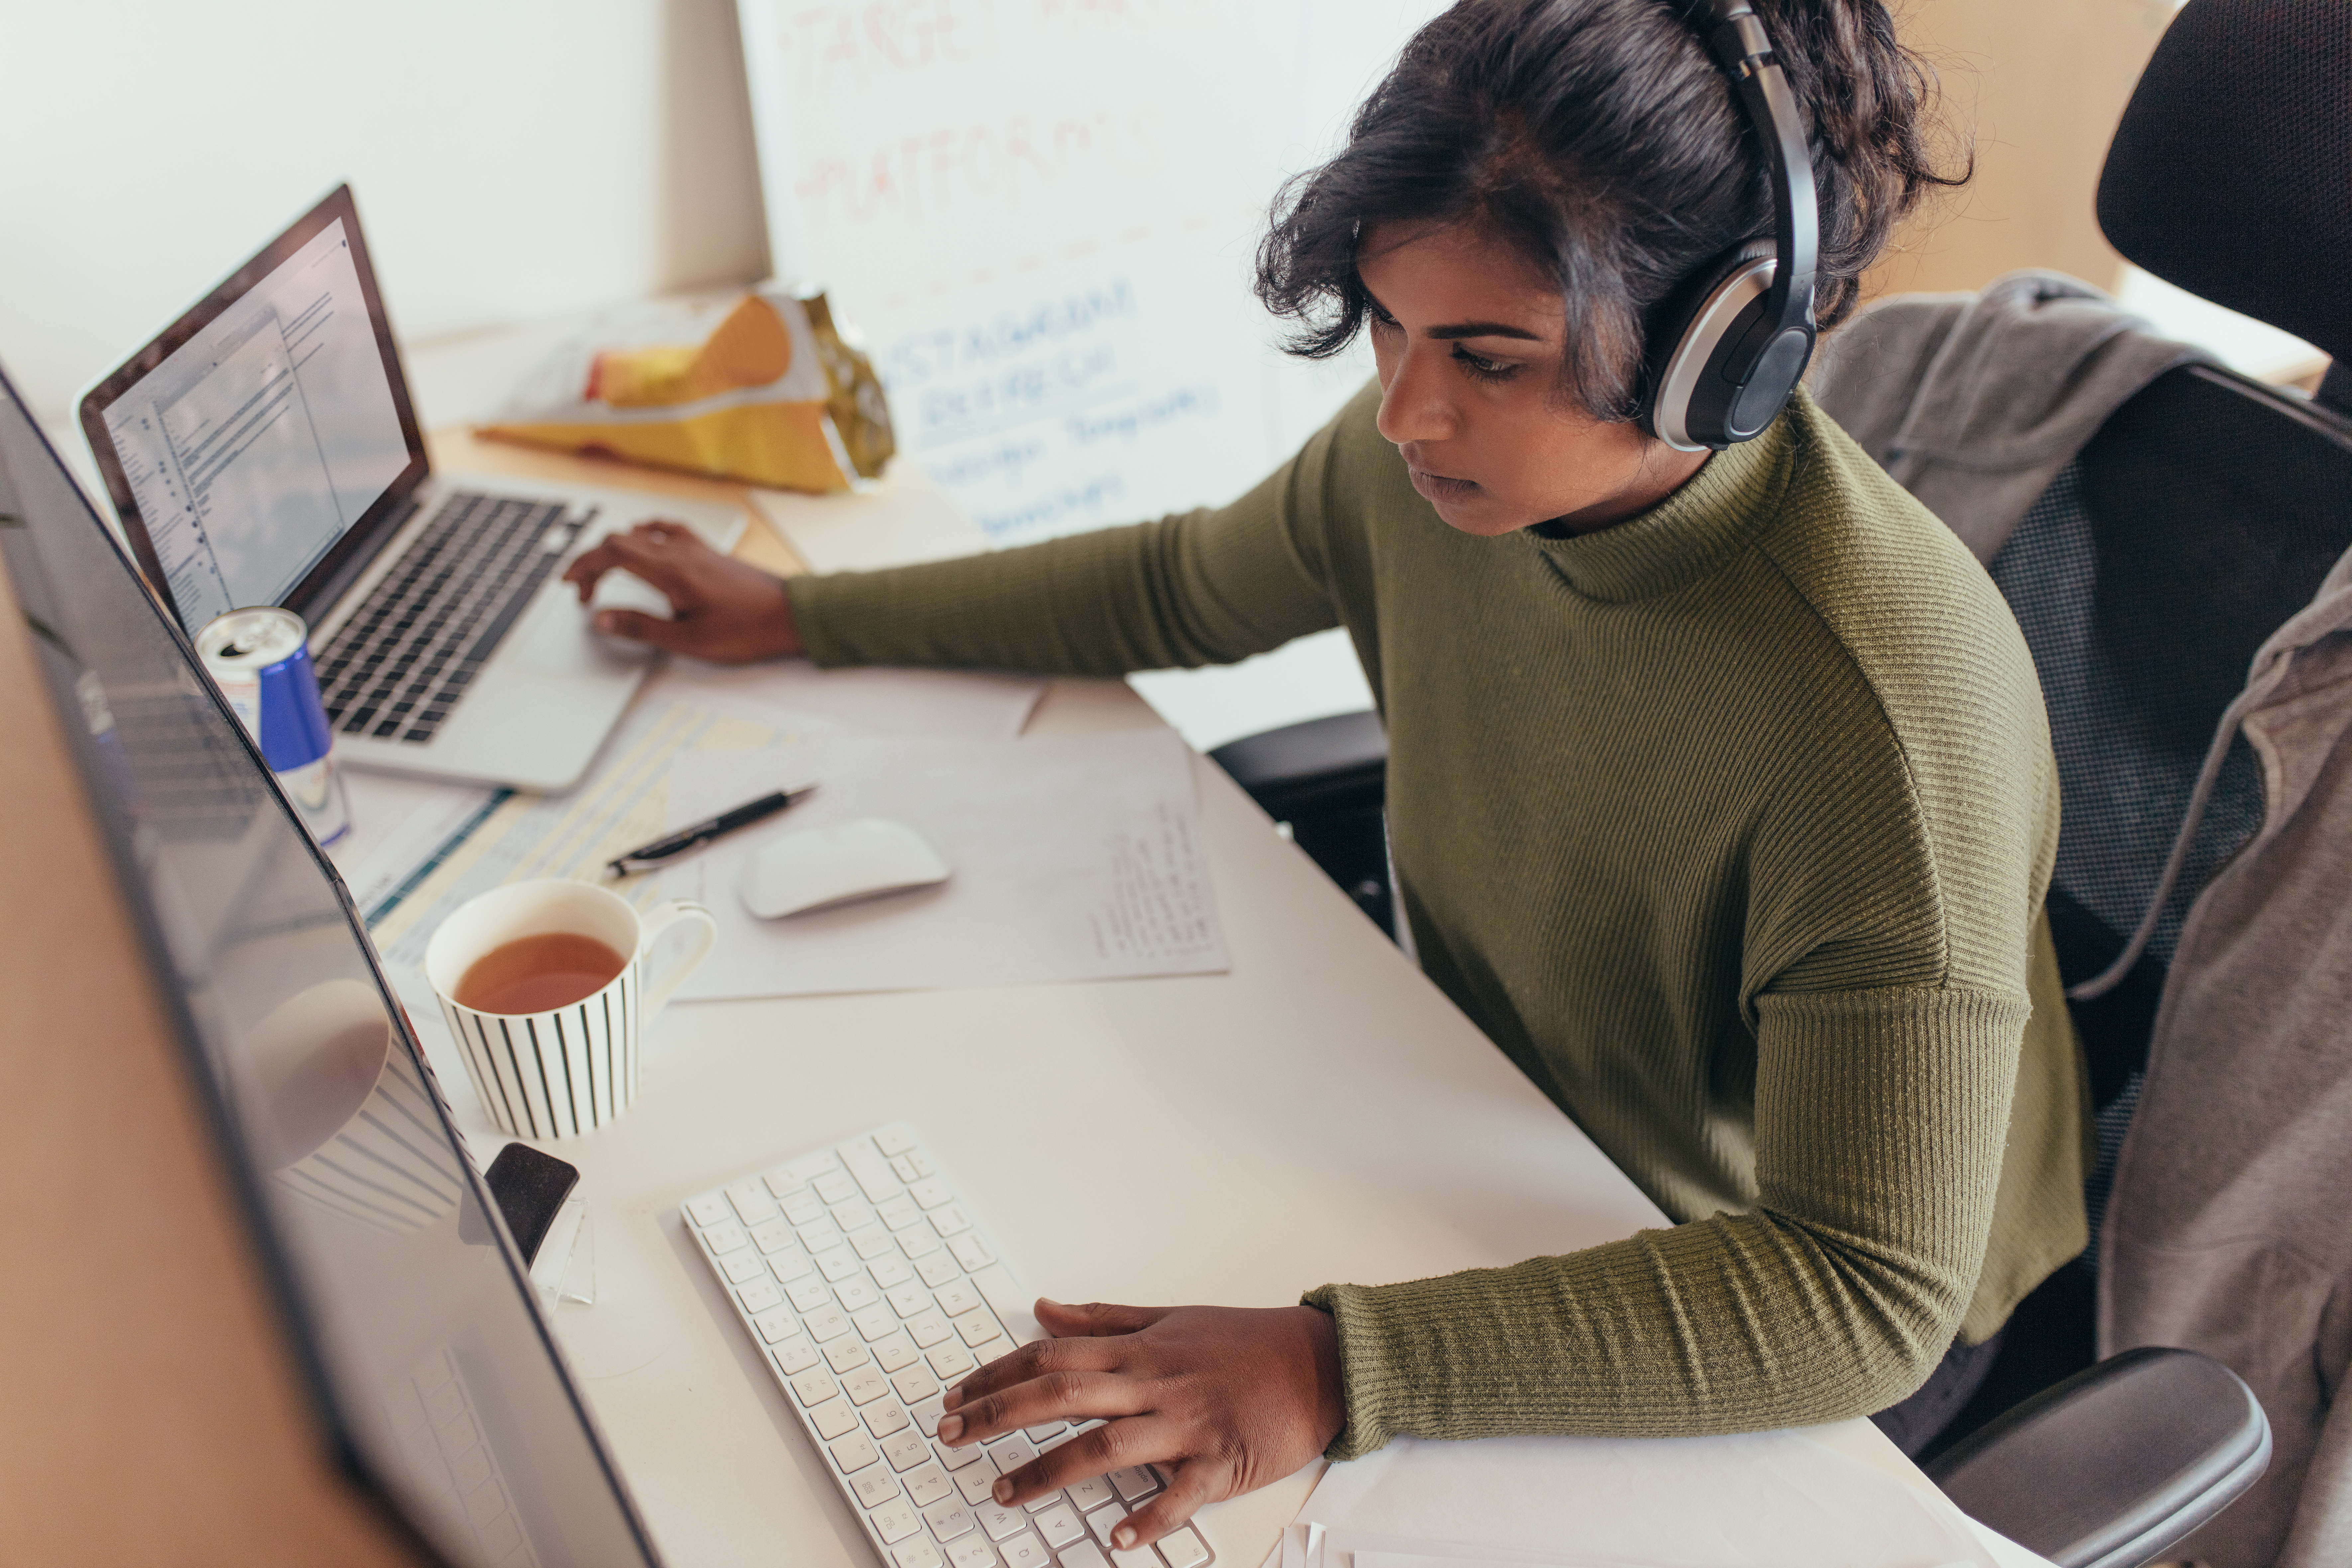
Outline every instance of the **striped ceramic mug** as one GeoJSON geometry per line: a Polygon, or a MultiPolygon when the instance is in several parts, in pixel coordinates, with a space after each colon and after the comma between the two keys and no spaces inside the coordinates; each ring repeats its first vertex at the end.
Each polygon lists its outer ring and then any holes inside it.
{"type": "Polygon", "coordinates": [[[642,1032],[717,940],[715,921],[702,906],[679,900],[641,912],[613,892],[590,883],[550,879],[509,884],[470,900],[441,923],[428,944],[424,967],[478,1098],[493,1121],[509,1134],[535,1139],[561,1138],[595,1130],[614,1120],[634,1100],[639,1080],[642,1032]],[[491,1012],[459,1000],[468,973],[480,960],[513,943],[554,934],[591,938],[622,960],[617,974],[583,997],[539,1011],[491,1012]],[[690,944],[647,993],[648,953],[665,931],[687,927],[690,944]]]}

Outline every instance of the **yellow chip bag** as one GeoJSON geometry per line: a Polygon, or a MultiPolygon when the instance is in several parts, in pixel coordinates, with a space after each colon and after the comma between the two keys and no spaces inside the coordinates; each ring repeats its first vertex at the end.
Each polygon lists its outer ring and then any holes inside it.
{"type": "Polygon", "coordinates": [[[887,400],[868,360],[837,330],[824,294],[764,288],[719,305],[661,302],[605,317],[541,364],[482,435],[525,444],[589,453],[773,487],[819,492],[845,490],[879,478],[895,447],[887,400]]]}

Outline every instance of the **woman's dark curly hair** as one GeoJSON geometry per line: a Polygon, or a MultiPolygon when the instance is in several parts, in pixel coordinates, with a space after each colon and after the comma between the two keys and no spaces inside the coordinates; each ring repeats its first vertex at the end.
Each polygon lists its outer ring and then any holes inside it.
{"type": "MultiPolygon", "coordinates": [[[[1333,160],[1284,185],[1257,258],[1255,292],[1270,310],[1297,323],[1288,352],[1324,358],[1345,349],[1363,325],[1369,303],[1356,271],[1360,239],[1377,225],[1403,221],[1468,226],[1512,247],[1558,284],[1568,312],[1563,393],[1601,420],[1631,420],[1642,405],[1646,330],[1661,303],[1711,259],[1774,226],[1769,176],[1728,78],[1706,47],[1686,0],[1465,0],[1421,29],[1353,120],[1347,146],[1333,160]]],[[[1964,183],[1937,167],[1934,72],[1896,40],[1893,18],[1878,0],[1753,0],[1807,122],[1821,208],[1816,310],[1824,330],[1852,311],[1861,276],[1929,187],[1964,183]]]]}

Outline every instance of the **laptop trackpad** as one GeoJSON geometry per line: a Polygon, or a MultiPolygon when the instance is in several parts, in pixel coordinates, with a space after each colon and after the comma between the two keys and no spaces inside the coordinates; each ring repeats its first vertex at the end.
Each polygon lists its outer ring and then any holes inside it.
{"type": "Polygon", "coordinates": [[[587,608],[577,604],[571,589],[564,587],[545,595],[530,612],[515,635],[517,644],[510,656],[520,667],[546,674],[569,677],[634,676],[655,653],[651,648],[595,635],[589,627],[587,608]]]}

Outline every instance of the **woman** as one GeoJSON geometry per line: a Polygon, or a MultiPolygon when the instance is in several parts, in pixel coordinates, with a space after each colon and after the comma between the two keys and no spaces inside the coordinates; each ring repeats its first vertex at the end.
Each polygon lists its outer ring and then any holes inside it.
{"type": "MultiPolygon", "coordinates": [[[[1772,193],[1728,82],[1680,9],[1661,0],[1467,0],[1423,29],[1359,115],[1344,152],[1286,190],[1260,257],[1258,292],[1320,354],[1370,331],[1379,378],[1286,467],[1233,506],[959,563],[778,584],[660,527],[610,542],[572,571],[582,586],[625,564],[670,595],[675,622],[607,616],[600,626],[709,658],[962,665],[1097,675],[1240,658],[1333,624],[1349,628],[1388,724],[1390,823],[1400,889],[1424,969],[1679,1224],[1570,1255],[1396,1286],[1325,1286],[1285,1310],[1039,1307],[1054,1334],[966,1378],[938,1432],[951,1446],[1081,1414],[1113,1419],[998,1481],[999,1501],[1018,1504],[1111,1467],[1151,1461],[1174,1468],[1171,1488],[1122,1527],[1148,1542],[1210,1501],[1401,1433],[1691,1435],[1812,1423],[1883,1411],[1915,1450],[1966,1400],[2014,1303],[2083,1245],[2079,1074],[2040,907],[2056,837],[2055,782],[2038,689],[2024,644],[1983,571],[1801,394],[1758,439],[1716,453],[1675,451],[1640,423],[1648,321],[1709,259],[1772,228],[1772,193]]],[[[1810,129],[1822,230],[1818,305],[1825,325],[1852,309],[1858,276],[1927,184],[1919,70],[1872,0],[1760,0],[1759,10],[1810,129]]]]}

